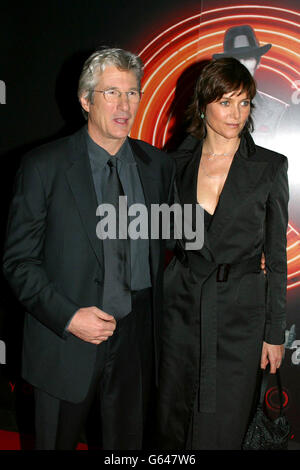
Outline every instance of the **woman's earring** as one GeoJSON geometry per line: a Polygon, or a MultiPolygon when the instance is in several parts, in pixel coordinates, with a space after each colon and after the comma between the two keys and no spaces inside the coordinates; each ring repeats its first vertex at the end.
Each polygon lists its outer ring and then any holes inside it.
{"type": "Polygon", "coordinates": [[[205,116],[203,112],[202,112],[200,116],[203,120],[205,116]]]}

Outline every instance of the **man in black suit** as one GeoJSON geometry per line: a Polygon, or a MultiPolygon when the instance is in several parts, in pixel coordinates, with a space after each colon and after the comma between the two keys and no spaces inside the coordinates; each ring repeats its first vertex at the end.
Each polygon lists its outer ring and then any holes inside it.
{"type": "Polygon", "coordinates": [[[121,236],[112,241],[99,230],[99,205],[106,203],[118,208],[119,196],[127,196],[128,205],[139,203],[151,210],[151,205],[171,202],[175,166],[169,157],[150,145],[127,137],[137,112],[141,94],[140,87],[142,64],[138,56],[121,49],[106,49],[96,52],[86,60],[79,82],[78,96],[88,125],[73,135],[40,147],[25,156],[18,171],[14,196],[10,212],[4,258],[4,272],[17,297],[26,308],[23,351],[22,376],[34,386],[36,402],[36,445],[38,449],[75,449],[84,423],[94,399],[99,403],[99,419],[103,449],[141,449],[157,361],[157,343],[161,308],[165,242],[161,239],[130,239],[121,236]]]}

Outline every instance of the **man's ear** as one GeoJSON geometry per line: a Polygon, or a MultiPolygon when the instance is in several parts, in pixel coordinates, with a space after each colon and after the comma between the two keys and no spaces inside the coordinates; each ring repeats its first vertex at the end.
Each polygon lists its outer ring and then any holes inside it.
{"type": "Polygon", "coordinates": [[[82,95],[80,98],[80,102],[83,109],[88,113],[89,113],[90,106],[90,102],[87,98],[82,95]]]}

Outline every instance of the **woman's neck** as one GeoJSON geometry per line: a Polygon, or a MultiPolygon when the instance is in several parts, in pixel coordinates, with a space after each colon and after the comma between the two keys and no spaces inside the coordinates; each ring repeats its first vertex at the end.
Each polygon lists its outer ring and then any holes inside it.
{"type": "Polygon", "coordinates": [[[231,155],[235,153],[239,145],[240,141],[239,137],[232,139],[227,139],[222,136],[216,135],[211,135],[208,133],[204,140],[202,152],[209,154],[221,155],[226,154],[231,155]]]}

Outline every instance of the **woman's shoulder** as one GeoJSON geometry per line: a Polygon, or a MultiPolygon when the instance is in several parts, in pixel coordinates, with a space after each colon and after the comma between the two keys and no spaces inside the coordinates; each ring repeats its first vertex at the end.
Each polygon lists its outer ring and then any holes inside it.
{"type": "Polygon", "coordinates": [[[256,145],[256,158],[260,161],[268,163],[271,167],[276,168],[280,167],[288,163],[288,160],[286,156],[282,154],[272,150],[259,146],[256,145]]]}
{"type": "Polygon", "coordinates": [[[200,140],[198,139],[194,136],[190,134],[188,134],[183,141],[179,146],[177,150],[177,152],[184,151],[191,151],[191,152],[195,151],[200,143],[200,140]]]}
{"type": "Polygon", "coordinates": [[[287,157],[280,153],[275,151],[255,144],[255,143],[252,137],[248,132],[243,137],[242,143],[243,142],[247,145],[242,147],[245,149],[246,147],[246,152],[252,161],[262,162],[263,163],[267,163],[271,167],[276,168],[284,164],[287,164],[287,157]]]}
{"type": "Polygon", "coordinates": [[[195,137],[189,134],[175,151],[172,151],[170,154],[175,161],[177,166],[177,168],[179,168],[187,162],[191,160],[194,156],[197,151],[197,150],[201,144],[201,141],[195,137]]]}

